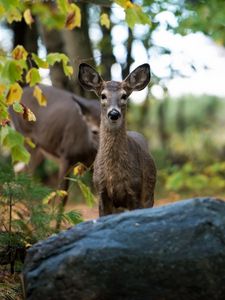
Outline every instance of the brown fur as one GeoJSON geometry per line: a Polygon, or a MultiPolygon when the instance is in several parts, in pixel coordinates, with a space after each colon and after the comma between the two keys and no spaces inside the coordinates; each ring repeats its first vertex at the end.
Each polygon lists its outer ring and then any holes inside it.
{"type": "Polygon", "coordinates": [[[94,164],[94,183],[99,199],[99,214],[102,216],[126,210],[131,210],[139,208],[152,207],[154,202],[154,191],[156,179],[156,168],[153,160],[151,156],[148,152],[147,142],[141,134],[134,132],[126,132],[126,100],[123,96],[125,92],[127,98],[133,90],[140,90],[144,88],[150,80],[149,65],[142,65],[129,75],[124,81],[120,82],[110,81],[104,82],[96,71],[86,64],[81,64],[80,69],[79,78],[82,85],[89,90],[94,90],[101,99],[101,113],[100,136],[100,142],[98,152],[94,164]],[[117,120],[110,120],[109,112],[115,109],[121,114],[117,120]]]}
{"type": "Polygon", "coordinates": [[[125,124],[123,126],[120,131],[113,134],[101,124],[100,129],[100,144],[94,165],[94,183],[99,199],[99,212],[101,216],[125,210],[131,210],[139,208],[152,207],[154,203],[154,190],[156,178],[156,170],[154,162],[152,158],[145,149],[141,147],[139,143],[131,136],[127,135],[125,124]]]}

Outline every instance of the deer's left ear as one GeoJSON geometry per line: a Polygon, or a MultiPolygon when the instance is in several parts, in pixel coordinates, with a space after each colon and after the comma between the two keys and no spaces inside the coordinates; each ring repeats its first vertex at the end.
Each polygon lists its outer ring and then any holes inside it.
{"type": "Polygon", "coordinates": [[[101,77],[96,70],[89,65],[84,63],[81,63],[79,67],[79,71],[78,78],[81,85],[87,90],[96,92],[98,94],[99,91],[101,87],[103,81],[101,77]]]}
{"type": "Polygon", "coordinates": [[[124,81],[127,87],[131,92],[134,91],[139,91],[145,88],[149,82],[151,77],[150,70],[150,65],[148,64],[143,64],[138,67],[127,76],[124,81]]]}

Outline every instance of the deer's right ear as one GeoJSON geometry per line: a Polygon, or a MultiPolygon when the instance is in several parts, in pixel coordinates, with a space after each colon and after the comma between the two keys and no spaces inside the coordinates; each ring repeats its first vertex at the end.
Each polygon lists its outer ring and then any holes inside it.
{"type": "Polygon", "coordinates": [[[88,64],[82,63],[79,67],[79,71],[78,78],[81,85],[87,90],[96,92],[98,94],[101,87],[103,81],[101,77],[96,70],[89,65],[88,64]]]}

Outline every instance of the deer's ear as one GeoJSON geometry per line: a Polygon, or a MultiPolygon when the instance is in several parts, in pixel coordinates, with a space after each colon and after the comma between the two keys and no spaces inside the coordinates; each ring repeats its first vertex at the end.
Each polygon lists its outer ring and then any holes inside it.
{"type": "Polygon", "coordinates": [[[143,64],[138,67],[127,76],[124,81],[127,87],[130,91],[130,92],[135,91],[139,91],[145,88],[149,82],[151,77],[150,70],[150,65],[148,64],[143,64]]]}
{"type": "Polygon", "coordinates": [[[95,91],[97,94],[101,86],[103,81],[101,77],[98,73],[98,72],[93,69],[90,65],[83,63],[79,65],[79,71],[78,78],[81,85],[86,89],[90,91],[95,91]]]}

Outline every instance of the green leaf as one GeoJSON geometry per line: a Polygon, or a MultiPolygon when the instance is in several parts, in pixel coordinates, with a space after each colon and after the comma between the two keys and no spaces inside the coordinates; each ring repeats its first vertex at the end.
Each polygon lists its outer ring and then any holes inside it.
{"type": "Polygon", "coordinates": [[[0,141],[1,145],[4,145],[5,138],[7,137],[9,130],[10,127],[9,126],[5,126],[1,128],[0,133],[0,141]]]}
{"type": "Polygon", "coordinates": [[[69,7],[68,1],[62,0],[57,0],[57,4],[59,9],[64,13],[66,13],[68,11],[69,7]]]}
{"type": "Polygon", "coordinates": [[[11,83],[15,83],[15,81],[18,81],[22,79],[22,73],[23,69],[21,67],[18,63],[17,61],[10,60],[5,63],[5,64],[2,71],[1,76],[10,81],[11,83]]]}
{"type": "Polygon", "coordinates": [[[63,62],[63,68],[64,72],[67,77],[71,77],[71,76],[73,73],[73,67],[65,64],[63,62]]]}
{"type": "Polygon", "coordinates": [[[49,64],[49,65],[53,65],[57,62],[61,62],[62,60],[63,68],[64,72],[66,76],[70,77],[73,73],[73,69],[69,64],[69,59],[65,54],[61,53],[51,53],[47,55],[46,60],[49,64]]]}
{"type": "Polygon", "coordinates": [[[61,60],[61,53],[57,53],[58,52],[54,53],[51,53],[47,55],[46,60],[49,64],[49,65],[53,65],[57,62],[60,62],[61,60]]]}
{"type": "Polygon", "coordinates": [[[20,161],[25,162],[23,163],[28,163],[30,159],[30,154],[26,149],[24,146],[20,146],[16,145],[18,146],[13,147],[11,151],[12,156],[12,160],[13,162],[20,161]]]}
{"type": "Polygon", "coordinates": [[[18,102],[14,102],[13,104],[13,108],[15,112],[19,113],[23,113],[24,111],[24,109],[22,105],[18,102]]]}
{"type": "Polygon", "coordinates": [[[149,16],[142,11],[141,7],[137,5],[133,5],[133,8],[128,8],[125,10],[126,14],[126,18],[125,19],[129,27],[132,29],[134,28],[135,24],[141,24],[145,25],[146,24],[151,25],[151,22],[149,16]]]}
{"type": "Polygon", "coordinates": [[[3,133],[4,137],[2,143],[5,146],[9,148],[15,147],[15,146],[19,145],[23,145],[24,141],[24,137],[21,134],[10,127],[9,126],[5,126],[4,128],[3,126],[3,133]]]}
{"type": "Polygon", "coordinates": [[[37,68],[31,68],[28,72],[26,76],[26,82],[30,84],[30,86],[34,86],[35,85],[41,81],[41,78],[39,72],[37,68]]]}
{"type": "Polygon", "coordinates": [[[5,126],[1,128],[0,135],[0,140],[2,145],[10,149],[11,150],[12,160],[13,162],[17,161],[21,161],[27,163],[29,162],[30,156],[29,152],[28,152],[24,146],[24,138],[20,133],[16,131],[12,128],[8,126],[5,126]]]}
{"type": "Polygon", "coordinates": [[[77,211],[68,211],[70,212],[66,212],[63,214],[63,218],[70,223],[70,224],[75,225],[84,221],[82,217],[81,218],[81,213],[77,211]]]}
{"type": "Polygon", "coordinates": [[[13,21],[16,21],[17,22],[22,20],[22,15],[20,11],[15,7],[13,8],[11,8],[8,12],[7,10],[6,17],[7,21],[10,25],[13,21]]]}
{"type": "Polygon", "coordinates": [[[39,68],[49,68],[49,66],[48,62],[40,58],[34,53],[32,53],[32,58],[36,64],[39,68]]]}
{"type": "Polygon", "coordinates": [[[88,206],[91,207],[92,207],[95,202],[95,200],[94,196],[91,191],[89,187],[82,182],[81,180],[77,180],[79,187],[85,199],[88,206]]]}

